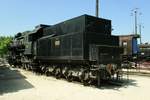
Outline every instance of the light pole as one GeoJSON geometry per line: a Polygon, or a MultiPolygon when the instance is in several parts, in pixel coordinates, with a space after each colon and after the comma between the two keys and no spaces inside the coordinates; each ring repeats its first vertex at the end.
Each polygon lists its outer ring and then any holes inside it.
{"type": "Polygon", "coordinates": [[[137,9],[134,11],[135,15],[135,33],[137,36],[137,9]]]}
{"type": "Polygon", "coordinates": [[[137,35],[137,31],[138,25],[137,26],[138,20],[137,22],[138,18],[137,19],[138,16],[136,15],[141,15],[143,13],[139,13],[138,10],[140,8],[137,8],[133,9],[131,14],[133,14],[131,15],[135,17],[134,18],[135,30],[135,35],[137,35]]]}
{"type": "Polygon", "coordinates": [[[140,40],[140,44],[142,44],[142,28],[143,28],[145,27],[141,24],[139,24],[139,28],[140,40]]]}
{"type": "Polygon", "coordinates": [[[135,35],[137,35],[137,18],[138,8],[134,8],[136,9],[133,9],[131,14],[134,16],[134,20],[135,28],[135,35]]]}

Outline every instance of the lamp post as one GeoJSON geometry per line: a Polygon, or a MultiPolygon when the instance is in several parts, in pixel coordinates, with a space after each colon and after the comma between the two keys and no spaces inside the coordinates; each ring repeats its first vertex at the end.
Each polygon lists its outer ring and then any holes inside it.
{"type": "Polygon", "coordinates": [[[139,24],[139,28],[140,40],[140,44],[142,44],[142,28],[143,28],[145,27],[141,24],[139,24]]]}
{"type": "Polygon", "coordinates": [[[134,25],[135,29],[135,35],[137,35],[137,18],[138,8],[134,8],[136,9],[133,9],[131,14],[132,14],[133,17],[134,15],[134,23],[135,27],[134,25]]]}
{"type": "Polygon", "coordinates": [[[138,26],[137,22],[138,24],[138,15],[143,15],[141,14],[143,13],[139,12],[138,11],[139,8],[135,8],[134,10],[133,8],[131,15],[134,16],[134,23],[135,31],[135,35],[137,35],[137,30],[138,26]]]}

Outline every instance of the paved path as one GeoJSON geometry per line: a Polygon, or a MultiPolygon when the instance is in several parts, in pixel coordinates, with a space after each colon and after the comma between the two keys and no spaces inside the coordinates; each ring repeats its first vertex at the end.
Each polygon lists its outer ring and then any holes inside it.
{"type": "Polygon", "coordinates": [[[0,95],[4,95],[3,94],[16,92],[20,90],[26,89],[33,88],[32,83],[31,85],[28,81],[24,80],[27,78],[25,76],[21,74],[18,70],[8,67],[8,65],[9,64],[0,62],[0,95]]]}
{"type": "Polygon", "coordinates": [[[150,94],[149,89],[150,91],[150,79],[149,77],[137,76],[129,76],[130,79],[127,83],[120,87],[116,86],[103,86],[99,89],[100,88],[91,87],[87,87],[77,83],[70,83],[64,80],[58,80],[52,77],[48,77],[35,74],[27,71],[21,70],[5,67],[0,67],[0,94],[0,100],[150,100],[150,94]]]}

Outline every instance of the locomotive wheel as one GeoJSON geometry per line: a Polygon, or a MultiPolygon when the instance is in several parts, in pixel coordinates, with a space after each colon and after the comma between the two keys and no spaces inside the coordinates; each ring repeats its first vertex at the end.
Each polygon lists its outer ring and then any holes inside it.
{"type": "Polygon", "coordinates": [[[33,64],[29,63],[29,68],[30,72],[32,69],[32,65],[33,64]]]}
{"type": "Polygon", "coordinates": [[[70,71],[69,71],[66,77],[67,81],[72,82],[73,80],[72,72],[70,71]]]}
{"type": "Polygon", "coordinates": [[[41,74],[44,74],[46,70],[45,66],[43,65],[44,66],[40,66],[41,72],[41,74]]]}
{"type": "Polygon", "coordinates": [[[25,65],[25,69],[27,72],[28,68],[28,65],[26,63],[25,65]]]}
{"type": "Polygon", "coordinates": [[[55,76],[56,68],[54,65],[52,68],[51,74],[55,76]]]}
{"type": "Polygon", "coordinates": [[[34,64],[30,64],[30,68],[32,72],[35,72],[36,70],[36,66],[35,68],[34,64]]]}
{"type": "Polygon", "coordinates": [[[24,62],[21,68],[24,69],[25,67],[25,65],[24,62]]]}
{"type": "Polygon", "coordinates": [[[25,65],[25,69],[27,72],[28,68],[27,64],[25,64],[25,65]]]}
{"type": "Polygon", "coordinates": [[[83,72],[82,75],[81,81],[85,87],[86,86],[87,86],[91,84],[91,80],[88,72],[83,72]]]}
{"type": "Polygon", "coordinates": [[[60,79],[61,77],[61,73],[60,68],[57,68],[55,72],[55,75],[56,79],[60,79]]]}
{"type": "Polygon", "coordinates": [[[66,66],[62,71],[62,73],[63,77],[67,78],[68,70],[68,68],[66,66]]]}
{"type": "Polygon", "coordinates": [[[92,81],[92,79],[88,76],[89,77],[85,80],[83,81],[85,81],[84,84],[86,86],[87,86],[91,85],[92,81]]]}
{"type": "Polygon", "coordinates": [[[61,78],[61,74],[59,72],[56,76],[55,74],[56,79],[60,79],[61,78]]]}
{"type": "Polygon", "coordinates": [[[50,76],[50,72],[47,70],[46,69],[45,74],[46,76],[50,76]]]}
{"type": "Polygon", "coordinates": [[[25,65],[27,66],[27,69],[25,69],[29,71],[30,69],[30,64],[25,65]]]}

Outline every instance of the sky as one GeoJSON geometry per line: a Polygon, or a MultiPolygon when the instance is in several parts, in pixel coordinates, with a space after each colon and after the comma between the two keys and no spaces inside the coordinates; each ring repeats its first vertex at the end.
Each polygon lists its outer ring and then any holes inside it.
{"type": "MultiPolygon", "coordinates": [[[[16,33],[34,29],[35,26],[39,24],[44,24],[53,25],[71,18],[85,14],[87,14],[95,16],[95,1],[97,0],[1,0],[0,3],[0,36],[14,36],[16,33]]],[[[123,35],[130,34],[134,33],[134,16],[131,16],[132,10],[132,9],[137,8],[139,13],[142,13],[142,15],[138,14],[138,24],[142,23],[142,41],[143,43],[148,42],[150,43],[150,30],[149,28],[150,24],[149,20],[150,16],[149,9],[150,11],[150,0],[100,0],[100,12],[99,10],[100,15],[99,17],[112,20],[112,26],[114,30],[112,32],[113,35],[123,35]]]]}

